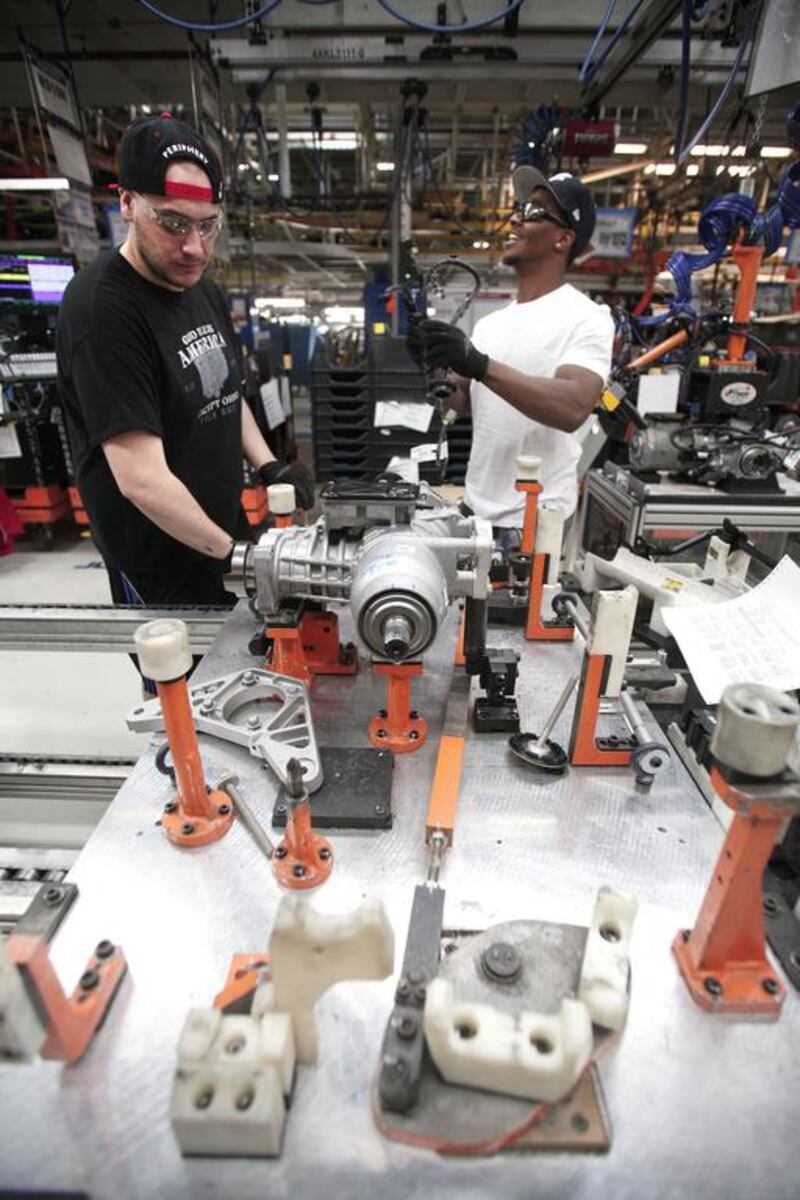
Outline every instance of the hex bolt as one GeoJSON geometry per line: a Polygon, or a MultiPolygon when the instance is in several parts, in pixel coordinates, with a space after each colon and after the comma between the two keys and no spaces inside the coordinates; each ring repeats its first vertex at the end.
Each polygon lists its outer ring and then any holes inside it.
{"type": "Polygon", "coordinates": [[[226,803],[221,803],[223,804],[218,805],[217,811],[219,815],[224,816],[230,813],[231,809],[230,805],[226,803]]]}
{"type": "Polygon", "coordinates": [[[401,1002],[407,1000],[410,994],[410,990],[409,985],[406,980],[401,979],[398,984],[396,989],[395,996],[396,1001],[401,1002]]]}
{"type": "Polygon", "coordinates": [[[282,859],[286,858],[288,853],[287,849],[284,845],[280,845],[276,847],[274,854],[277,859],[282,859]]]}
{"type": "Polygon", "coordinates": [[[181,833],[185,836],[192,835],[195,831],[195,827],[193,823],[189,822],[185,822],[181,827],[181,833]]]}
{"type": "Polygon", "coordinates": [[[306,868],[303,864],[298,862],[294,864],[293,869],[293,875],[298,878],[303,878],[306,874],[306,868]]]}
{"type": "Polygon", "coordinates": [[[277,803],[275,806],[275,812],[278,814],[285,814],[286,810],[286,805],[282,803],[277,803]]]}
{"type": "Polygon", "coordinates": [[[709,976],[704,981],[704,988],[714,999],[721,997],[723,994],[723,986],[716,978],[709,976]]]}
{"type": "Polygon", "coordinates": [[[326,847],[322,847],[319,851],[319,858],[324,861],[327,861],[331,856],[331,850],[326,847]]]}
{"type": "Polygon", "coordinates": [[[163,812],[168,813],[174,813],[177,809],[177,801],[168,801],[164,806],[163,812]]]}
{"type": "Polygon", "coordinates": [[[247,725],[251,730],[255,730],[260,728],[261,724],[260,718],[255,715],[251,715],[247,720],[247,725]]]}
{"type": "Polygon", "coordinates": [[[762,987],[764,991],[770,995],[776,995],[779,991],[779,984],[774,978],[769,977],[762,979],[762,987]]]}
{"type": "Polygon", "coordinates": [[[405,1014],[397,1023],[396,1027],[398,1036],[404,1040],[409,1040],[415,1037],[419,1027],[418,1022],[414,1017],[405,1014]]]}
{"type": "Polygon", "coordinates": [[[496,942],[487,947],[484,951],[481,958],[481,964],[485,974],[494,982],[505,984],[509,984],[517,980],[522,970],[522,959],[514,946],[505,942],[496,942]]]}
{"type": "Polygon", "coordinates": [[[100,979],[98,972],[93,968],[86,971],[81,975],[79,983],[80,987],[85,991],[90,991],[98,986],[100,979]]]}
{"type": "Polygon", "coordinates": [[[98,943],[95,949],[95,956],[101,960],[105,960],[113,956],[115,949],[114,945],[109,939],[104,939],[98,943]]]}

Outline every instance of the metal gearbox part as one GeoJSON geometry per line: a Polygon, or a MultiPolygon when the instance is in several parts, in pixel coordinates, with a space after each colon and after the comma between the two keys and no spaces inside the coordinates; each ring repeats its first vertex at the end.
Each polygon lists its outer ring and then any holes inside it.
{"type": "Polygon", "coordinates": [[[748,683],[740,683],[726,686],[719,703],[717,721],[710,747],[712,753],[722,765],[746,774],[762,778],[778,775],[784,770],[800,723],[800,706],[796,700],[782,692],[764,685],[748,683]]]}
{"type": "MultiPolygon", "coordinates": [[[[198,731],[247,748],[253,756],[264,760],[284,785],[288,782],[287,765],[292,758],[300,759],[305,785],[310,792],[319,788],[323,781],[321,762],[311,715],[308,693],[304,684],[293,678],[265,670],[249,669],[236,672],[189,688],[189,696],[194,723],[198,731]]],[[[154,699],[138,706],[127,717],[128,728],[140,732],[161,732],[164,728],[160,702],[154,699]]]]}
{"type": "Polygon", "coordinates": [[[400,483],[326,486],[321,496],[323,514],[311,527],[291,527],[269,530],[243,559],[244,578],[256,606],[265,617],[277,615],[288,600],[298,598],[349,605],[358,633],[372,654],[397,662],[419,657],[435,639],[450,603],[458,597],[484,598],[487,594],[492,541],[490,524],[478,517],[466,517],[424,488],[400,483]]]}

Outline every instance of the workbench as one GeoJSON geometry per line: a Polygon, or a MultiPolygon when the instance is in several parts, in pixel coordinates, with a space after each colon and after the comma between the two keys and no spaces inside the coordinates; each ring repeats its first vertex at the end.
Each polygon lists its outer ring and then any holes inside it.
{"type": "MultiPolygon", "coordinates": [[[[372,1125],[371,1094],[382,1036],[393,1001],[393,980],[337,984],[317,1005],[321,1050],[317,1068],[300,1067],[280,1160],[182,1159],[167,1116],[178,1040],[189,1007],[209,1007],[226,978],[233,953],[264,950],[280,894],[270,868],[238,821],[219,843],[188,852],[171,846],[156,823],[171,788],[146,751],[90,838],[69,876],[81,895],[53,943],[52,959],[68,991],[101,937],[122,944],[130,968],[108,1017],[83,1061],[67,1069],[54,1061],[0,1067],[0,1187],[84,1192],[94,1198],[221,1196],[238,1198],[383,1197],[565,1197],[665,1200],[669,1197],[796,1199],[800,1190],[798,997],[790,987],[781,1018],[774,1024],[718,1019],[694,1007],[669,949],[676,931],[694,924],[724,833],[676,756],[647,793],[637,792],[630,769],[574,769],[555,779],[533,773],[510,757],[506,734],[468,735],[454,846],[446,856],[440,882],[446,888],[445,927],[468,931],[519,918],[589,925],[598,888],[604,884],[633,893],[639,902],[632,943],[632,993],[627,1027],[599,1067],[614,1132],[607,1155],[511,1152],[491,1159],[453,1160],[384,1140],[372,1125]]],[[[456,615],[453,611],[412,688],[412,701],[430,723],[428,742],[419,752],[396,758],[393,787],[394,828],[384,832],[331,833],[336,868],[313,902],[326,911],[348,911],[365,896],[381,898],[395,931],[395,971],[401,962],[414,886],[425,878],[424,821],[454,654],[456,615]]],[[[384,704],[384,688],[363,656],[359,676],[318,678],[312,686],[318,743],[367,747],[367,719],[384,704]]],[[[581,644],[523,644],[518,631],[490,631],[490,645],[515,645],[522,651],[518,696],[524,729],[538,730],[581,653],[581,644]]],[[[267,827],[278,782],[243,750],[199,737],[209,781],[231,767],[240,775],[242,793],[267,827]]],[[[197,671],[196,682],[255,664],[247,649],[256,621],[241,602],[197,671]]],[[[569,737],[569,706],[552,735],[564,745],[569,737]]]]}

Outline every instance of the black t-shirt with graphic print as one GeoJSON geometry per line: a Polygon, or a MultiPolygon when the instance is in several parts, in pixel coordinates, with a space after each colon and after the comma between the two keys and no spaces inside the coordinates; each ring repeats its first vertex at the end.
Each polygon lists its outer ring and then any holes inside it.
{"type": "Polygon", "coordinates": [[[122,433],[136,430],[154,433],[162,439],[168,467],[185,485],[211,519],[233,535],[236,529],[242,485],[242,451],[240,374],[229,316],[217,286],[204,279],[183,292],[173,292],[144,280],[116,250],[104,253],[75,276],[65,292],[57,328],[57,352],[60,393],[75,465],[76,481],[101,552],[108,563],[131,576],[166,572],[173,576],[212,561],[165,534],[120,493],[107,462],[101,443],[122,433]]]}

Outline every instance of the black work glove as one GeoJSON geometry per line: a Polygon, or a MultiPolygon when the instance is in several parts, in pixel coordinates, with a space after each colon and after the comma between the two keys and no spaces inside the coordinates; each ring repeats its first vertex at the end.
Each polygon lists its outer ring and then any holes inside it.
{"type": "Polygon", "coordinates": [[[258,473],[263,484],[267,487],[279,483],[290,484],[294,486],[298,508],[305,510],[313,508],[315,502],[313,474],[303,465],[296,462],[287,464],[274,461],[261,466],[258,473]]]}
{"type": "Polygon", "coordinates": [[[418,323],[415,336],[422,339],[425,345],[426,359],[429,368],[440,368],[451,369],[462,376],[479,381],[483,379],[488,368],[489,356],[479,351],[464,332],[458,328],[441,321],[426,318],[418,323]]]}

